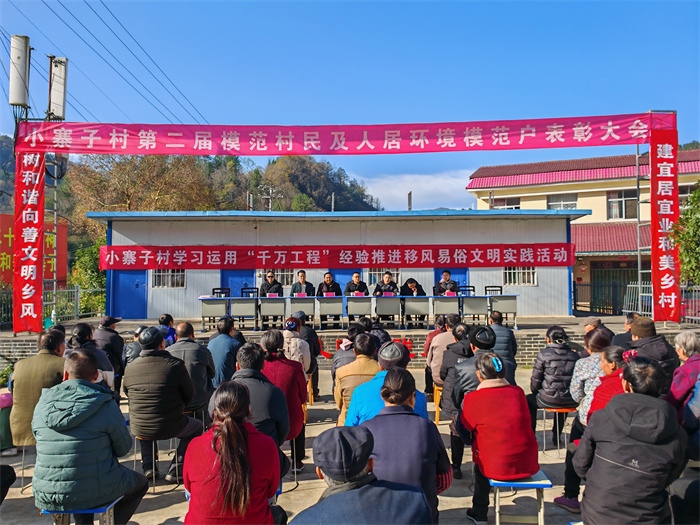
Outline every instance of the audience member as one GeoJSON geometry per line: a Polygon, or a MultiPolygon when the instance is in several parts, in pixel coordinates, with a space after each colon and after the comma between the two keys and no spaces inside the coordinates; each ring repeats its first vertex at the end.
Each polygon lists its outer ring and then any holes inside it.
{"type": "Polygon", "coordinates": [[[335,401],[340,412],[338,419],[338,426],[344,425],[345,418],[349,407],[354,389],[361,384],[371,380],[379,371],[379,366],[377,362],[373,357],[376,351],[376,347],[373,339],[366,334],[359,334],[356,338],[353,346],[356,357],[355,361],[339,368],[336,372],[336,382],[334,392],[335,401]]]}
{"type": "Polygon", "coordinates": [[[524,393],[521,388],[509,384],[505,377],[505,364],[502,359],[492,352],[478,355],[475,362],[476,373],[480,383],[477,389],[465,396],[460,422],[466,430],[472,432],[472,453],[474,461],[474,490],[471,508],[466,511],[467,518],[475,524],[486,524],[489,504],[490,485],[488,479],[509,480],[531,476],[539,471],[537,442],[530,428],[530,418],[524,393]]]}
{"type": "Polygon", "coordinates": [[[214,390],[212,380],[215,376],[216,372],[215,366],[211,352],[205,347],[196,342],[194,338],[194,328],[190,323],[184,322],[177,325],[176,332],[176,342],[168,348],[168,352],[174,357],[182,360],[194,384],[194,396],[184,409],[186,414],[202,421],[205,425],[210,423],[207,407],[214,390]]]}
{"type": "Polygon", "coordinates": [[[211,353],[215,367],[215,375],[212,381],[213,387],[217,388],[219,384],[230,379],[236,368],[236,357],[241,343],[233,337],[234,323],[232,318],[229,316],[220,318],[217,324],[218,337],[209,341],[208,348],[211,353]]]}
{"type": "Polygon", "coordinates": [[[463,323],[459,323],[451,330],[455,342],[448,345],[443,357],[440,373],[440,378],[444,381],[442,394],[440,401],[440,408],[451,416],[450,429],[451,457],[453,478],[462,479],[461,467],[464,449],[464,443],[457,430],[456,422],[461,412],[461,404],[456,404],[453,396],[456,379],[455,365],[474,355],[469,339],[470,330],[468,326],[463,323]]]}
{"type": "Polygon", "coordinates": [[[139,325],[133,333],[133,341],[125,345],[123,351],[123,355],[122,359],[123,363],[123,370],[126,371],[126,366],[135,360],[140,354],[141,348],[138,342],[139,335],[148,327],[144,325],[139,325]]]}
{"type": "Polygon", "coordinates": [[[93,334],[92,327],[86,323],[77,323],[72,330],[72,336],[65,349],[64,357],[67,357],[74,349],[83,348],[92,351],[95,355],[98,361],[98,368],[100,372],[100,376],[97,384],[106,388],[112,389],[114,384],[114,370],[110,361],[105,352],[97,347],[93,338],[93,334]]]}
{"type": "MultiPolygon", "coordinates": [[[[379,348],[388,342],[392,341],[390,334],[384,329],[379,317],[374,317],[370,319],[371,323],[371,329],[367,333],[373,335],[375,340],[376,347],[379,348]]],[[[366,322],[361,319],[360,320],[365,327],[366,322]]]]}
{"type": "Polygon", "coordinates": [[[328,486],[317,503],[298,514],[292,522],[300,525],[311,524],[324,525],[328,524],[343,525],[355,524],[361,520],[367,523],[386,524],[424,524],[432,522],[431,510],[424,493],[419,487],[387,481],[378,480],[374,473],[374,461],[370,456],[374,446],[374,440],[370,431],[363,427],[337,427],[325,431],[314,440],[313,453],[317,474],[328,486]]]}
{"type": "MultiPolygon", "coordinates": [[[[430,346],[434,337],[446,331],[445,321],[445,317],[443,314],[435,315],[434,324],[435,322],[435,330],[428,333],[423,347],[424,349],[423,355],[427,357],[430,346]]],[[[432,372],[426,359],[425,376],[425,393],[428,401],[433,402],[434,383],[432,377],[432,372]]]]}
{"type": "Polygon", "coordinates": [[[593,397],[588,411],[587,422],[589,422],[592,414],[596,411],[605,407],[612,398],[616,395],[624,393],[622,385],[622,373],[627,361],[636,355],[636,351],[632,350],[625,350],[623,347],[611,345],[603,349],[600,356],[601,368],[604,374],[600,379],[600,383],[593,393],[593,397]]]}
{"type": "Polygon", "coordinates": [[[492,351],[503,359],[509,361],[517,368],[517,363],[515,357],[517,353],[517,343],[513,331],[502,324],[503,320],[503,316],[501,312],[493,310],[489,316],[488,322],[496,337],[496,342],[492,351]]]}
{"type": "Polygon", "coordinates": [[[50,329],[38,335],[38,353],[33,356],[20,360],[15,364],[10,384],[13,400],[10,416],[10,425],[13,445],[22,447],[35,445],[35,440],[31,426],[32,417],[43,390],[61,383],[63,378],[64,366],[65,337],[62,332],[50,329]]]}
{"type": "Polygon", "coordinates": [[[383,275],[382,282],[377,282],[373,294],[375,296],[382,296],[389,293],[393,294],[395,296],[399,296],[399,289],[397,284],[393,280],[393,275],[390,271],[386,271],[383,275]]]}
{"type": "Polygon", "coordinates": [[[159,476],[157,449],[159,440],[179,438],[179,444],[165,478],[169,482],[179,483],[185,452],[191,439],[203,433],[201,421],[188,417],[183,413],[194,397],[195,387],[183,361],[171,355],[165,348],[165,343],[161,330],[150,326],[139,335],[139,343],[142,349],[140,356],[130,364],[125,373],[123,387],[129,399],[130,426],[140,445],[143,471],[147,478],[159,476]],[[155,441],[156,454],[154,458],[152,445],[155,441]]]}
{"type": "Polygon", "coordinates": [[[677,409],[679,422],[683,422],[683,416],[686,404],[692,394],[700,374],[700,338],[692,331],[686,330],[675,336],[674,342],[676,352],[682,364],[674,371],[671,386],[664,399],[669,402],[677,409]]]}
{"type": "MultiPolygon", "coordinates": [[[[376,348],[380,348],[385,343],[381,343],[379,337],[372,332],[373,328],[373,320],[365,316],[361,316],[357,322],[365,332],[369,335],[375,340],[375,344],[376,348]]],[[[377,322],[378,328],[377,333],[382,335],[382,337],[386,336],[385,342],[391,341],[391,337],[389,335],[381,326],[377,318],[377,322]]]]}
{"type": "Polygon", "coordinates": [[[280,330],[268,330],[261,338],[261,346],[266,352],[265,358],[264,375],[276,386],[282,391],[285,397],[290,427],[286,440],[291,440],[292,460],[294,470],[298,472],[302,470],[304,466],[302,462],[305,454],[305,434],[304,411],[303,406],[307,401],[306,375],[300,363],[286,358],[284,351],[284,338],[280,330]]]}
{"type": "MultiPolygon", "coordinates": [[[[597,329],[602,332],[606,334],[611,341],[615,334],[607,327],[603,324],[600,318],[595,317],[591,316],[586,318],[578,324],[584,329],[584,333],[587,333],[595,329],[597,329]]],[[[587,357],[586,355],[581,357],[587,357]]]]}
{"type": "Polygon", "coordinates": [[[439,296],[445,295],[447,291],[457,294],[459,290],[459,287],[457,283],[451,279],[451,272],[448,270],[444,270],[442,273],[442,278],[435,286],[434,291],[434,295],[439,296]]]}
{"type": "Polygon", "coordinates": [[[295,317],[291,317],[286,320],[283,333],[284,341],[284,349],[287,359],[298,362],[302,365],[305,375],[311,371],[311,352],[308,343],[300,337],[300,320],[295,317]]]}
{"type": "MultiPolygon", "coordinates": [[[[342,293],[339,284],[333,280],[333,275],[329,272],[324,273],[324,281],[318,285],[316,296],[320,297],[324,297],[328,294],[333,294],[334,297],[341,297],[342,293]]],[[[334,328],[339,328],[340,316],[334,316],[334,328]]],[[[323,315],[320,318],[320,326],[323,330],[323,325],[327,320],[327,316],[323,315]]]]}
{"type": "MultiPolygon", "coordinates": [[[[588,413],[595,391],[601,381],[602,372],[600,355],[604,348],[609,347],[611,339],[607,333],[596,328],[584,334],[584,349],[591,355],[576,361],[570,385],[570,392],[574,401],[580,403],[577,415],[572,424],[569,441],[573,442],[581,438],[587,425],[588,413]]],[[[572,451],[568,449],[565,460],[565,471],[564,494],[553,499],[554,504],[572,513],[581,513],[579,499],[581,481],[572,464],[573,455],[572,451]]]]}
{"type": "Polygon", "coordinates": [[[605,408],[594,413],[578,445],[573,461],[577,474],[587,480],[581,506],[583,521],[590,525],[614,523],[670,523],[671,516],[666,489],[683,471],[686,436],[678,424],[674,408],[659,397],[665,385],[664,373],[657,362],[634,356],[623,370],[623,387],[626,394],[613,397],[605,408]]]}
{"type": "MultiPolygon", "coordinates": [[[[242,333],[234,328],[233,333],[229,334],[241,344],[241,345],[246,344],[247,340],[242,333]]],[[[212,333],[209,338],[209,342],[210,342],[221,334],[219,332],[218,329],[212,333]]],[[[219,321],[226,319],[231,319],[233,322],[233,318],[229,314],[225,314],[219,318],[219,321]]]]}
{"type": "MultiPolygon", "coordinates": [[[[571,349],[568,344],[568,336],[562,327],[554,325],[547,330],[546,337],[546,346],[538,354],[535,361],[531,378],[530,387],[532,393],[526,396],[531,417],[531,425],[534,433],[536,428],[537,414],[538,408],[560,408],[575,407],[579,404],[570,396],[570,385],[576,363],[580,358],[579,354],[571,349]]],[[[560,441],[560,436],[566,420],[566,414],[556,413],[552,429],[552,442],[556,447],[560,441]]]]}
{"type": "Polygon", "coordinates": [[[624,332],[614,335],[611,341],[611,346],[620,346],[626,350],[628,349],[628,343],[632,341],[631,326],[634,320],[640,317],[640,315],[636,313],[632,312],[628,312],[625,316],[624,323],[624,332]]]}
{"type": "Polygon", "coordinates": [[[298,281],[293,284],[290,291],[291,296],[294,297],[298,294],[306,294],[307,297],[315,297],[315,290],[314,285],[306,281],[306,272],[303,270],[299,270],[297,273],[298,281]]]}
{"type": "Polygon", "coordinates": [[[121,386],[123,373],[122,356],[124,345],[124,339],[116,330],[116,323],[121,322],[122,317],[104,316],[100,321],[98,328],[93,335],[96,346],[106,353],[114,371],[114,390],[119,397],[121,386]]]}
{"type": "Polygon", "coordinates": [[[373,472],[378,479],[422,487],[431,508],[433,523],[438,523],[438,495],[450,487],[452,483],[452,472],[444,443],[436,426],[430,420],[420,417],[414,411],[416,396],[415,380],[410,372],[400,367],[394,367],[386,373],[381,391],[381,397],[386,405],[378,415],[361,424],[371,431],[374,441],[372,456],[374,463],[373,472]]]}
{"type": "Polygon", "coordinates": [[[669,389],[671,385],[674,372],[680,363],[679,358],[673,347],[669,344],[663,335],[657,335],[654,322],[652,319],[645,317],[639,317],[631,325],[632,341],[628,344],[628,348],[637,350],[638,356],[653,360],[658,362],[664,372],[666,380],[662,394],[665,394],[669,389]]]}
{"type": "Polygon", "coordinates": [[[320,341],[318,335],[313,327],[306,324],[306,314],[302,311],[297,311],[292,314],[292,316],[300,320],[299,334],[301,339],[307,342],[308,345],[311,352],[311,366],[313,370],[311,379],[312,383],[313,395],[318,397],[319,393],[319,379],[318,358],[321,352],[320,341]]]}
{"type": "Polygon", "coordinates": [[[277,444],[248,421],[251,400],[249,390],[243,383],[228,381],[220,385],[213,398],[214,411],[212,428],[203,435],[194,439],[189,446],[184,462],[184,487],[190,493],[189,508],[184,520],[184,524],[219,523],[252,523],[261,524],[286,523],[286,514],[279,506],[268,504],[278,489],[280,477],[280,465],[277,459],[277,444]]]}
{"type": "MultiPolygon", "coordinates": [[[[84,348],[77,348],[66,357],[62,383],[43,391],[35,410],[32,425],[36,441],[37,455],[32,484],[36,508],[54,511],[67,511],[98,508],[106,505],[121,497],[114,507],[114,523],[126,524],[135,512],[148,488],[146,477],[121,465],[117,458],[124,456],[131,450],[132,439],[121,412],[114,400],[111,391],[94,384],[99,378],[98,363],[95,354],[84,348]]],[[[74,514],[75,524],[93,523],[93,514],[74,514]]]]}
{"type": "Polygon", "coordinates": [[[332,384],[333,391],[335,390],[336,378],[336,374],[338,369],[347,364],[354,362],[356,358],[353,347],[355,339],[359,334],[364,333],[364,327],[359,323],[353,323],[348,326],[347,337],[342,340],[338,349],[333,357],[331,368],[332,384]]]}
{"type": "Polygon", "coordinates": [[[161,315],[159,319],[159,325],[161,329],[164,336],[165,346],[166,348],[175,343],[176,338],[174,324],[174,319],[172,315],[166,313],[161,315]]]}
{"type": "MultiPolygon", "coordinates": [[[[369,295],[369,291],[365,282],[361,281],[361,274],[358,272],[354,272],[351,277],[351,281],[347,282],[344,291],[344,296],[355,296],[358,292],[364,296],[369,295]]],[[[348,314],[348,322],[354,322],[354,315],[348,314]]]]}
{"type": "MultiPolygon", "coordinates": [[[[386,406],[381,396],[381,389],[388,371],[396,367],[405,369],[411,360],[409,350],[401,342],[391,342],[385,344],[378,353],[379,372],[369,381],[356,387],[353,392],[345,421],[345,426],[356,426],[374,417],[386,406]]],[[[425,395],[420,392],[416,392],[414,411],[418,415],[428,419],[427,402],[425,395]]]]}
{"type": "Polygon", "coordinates": [[[431,370],[433,382],[439,386],[443,386],[443,381],[440,377],[440,373],[442,364],[443,357],[448,345],[454,343],[454,338],[452,331],[457,324],[462,321],[460,315],[456,314],[448,314],[445,318],[447,328],[446,332],[434,336],[431,342],[426,359],[427,363],[431,370]]]}

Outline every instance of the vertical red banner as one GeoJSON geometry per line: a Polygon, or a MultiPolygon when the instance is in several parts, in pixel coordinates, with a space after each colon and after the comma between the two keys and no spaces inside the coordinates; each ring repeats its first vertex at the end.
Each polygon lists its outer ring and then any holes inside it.
{"type": "Polygon", "coordinates": [[[29,153],[22,153],[17,156],[15,175],[15,231],[13,289],[13,329],[15,333],[27,331],[36,333],[42,331],[43,267],[45,175],[45,154],[29,153]]]}
{"type": "Polygon", "coordinates": [[[678,137],[677,130],[652,130],[650,141],[651,205],[651,262],[653,293],[654,297],[653,316],[655,321],[667,321],[680,322],[681,312],[680,263],[678,247],[674,245],[671,239],[671,232],[679,217],[679,202],[677,164],[678,137]]]}

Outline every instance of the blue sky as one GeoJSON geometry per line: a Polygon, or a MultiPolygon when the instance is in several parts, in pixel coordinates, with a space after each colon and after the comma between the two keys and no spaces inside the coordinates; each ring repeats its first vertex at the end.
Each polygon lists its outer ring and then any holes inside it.
{"type": "MultiPolygon", "coordinates": [[[[634,113],[655,109],[677,109],[680,143],[700,139],[700,1],[463,2],[205,1],[103,1],[211,124],[369,124],[514,119],[634,113]]],[[[414,208],[465,207],[472,202],[464,188],[469,174],[479,166],[632,153],[633,146],[600,148],[408,155],[340,156],[327,159],[366,183],[388,209],[404,209],[407,191],[414,190],[414,208]]],[[[55,43],[51,44],[8,0],[0,0],[0,24],[4,33],[29,35],[35,63],[45,69],[48,54],[69,57],[68,96],[89,121],[93,120],[81,104],[101,122],[168,123],[166,119],[134,91],[39,0],[10,0],[55,43]],[[77,68],[87,74],[121,109],[112,104],[77,68]]],[[[184,123],[195,123],[110,32],[83,0],[50,0],[51,8],[129,79],[129,75],[71,16],[75,15],[144,85],[184,123]]],[[[99,0],[90,0],[90,5],[139,56],[143,55],[99,0]]],[[[33,70],[29,86],[39,114],[46,110],[47,83],[33,70]]],[[[12,134],[11,112],[4,101],[0,131],[12,134]]],[[[144,56],[143,61],[196,117],[202,121],[144,56]]],[[[67,121],[84,120],[69,107],[67,121]]],[[[0,45],[3,70],[8,63],[7,51],[0,45]]],[[[1,74],[1,84],[7,90],[7,75],[1,74]]]]}

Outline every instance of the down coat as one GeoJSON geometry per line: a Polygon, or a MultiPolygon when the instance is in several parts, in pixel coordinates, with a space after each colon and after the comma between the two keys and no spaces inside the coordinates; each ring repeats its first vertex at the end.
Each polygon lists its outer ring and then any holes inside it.
{"type": "Polygon", "coordinates": [[[137,479],[133,471],[120,465],[117,458],[126,455],[131,450],[132,439],[123,417],[110,391],[84,380],[74,379],[44,390],[35,411],[32,426],[36,442],[37,457],[32,484],[36,507],[54,511],[93,508],[112,501],[137,486],[137,479]]]}
{"type": "Polygon", "coordinates": [[[456,375],[455,366],[459,363],[474,355],[468,340],[462,340],[449,345],[443,356],[442,365],[440,371],[440,377],[444,381],[442,394],[440,400],[440,408],[452,416],[459,414],[461,411],[461,404],[455,405],[453,395],[456,379],[456,375]]]}
{"type": "Polygon", "coordinates": [[[580,357],[578,353],[571,350],[567,344],[550,343],[538,353],[533,369],[530,386],[532,393],[537,395],[539,399],[548,405],[561,406],[576,406],[577,404],[571,396],[570,391],[570,385],[576,362],[580,357]]]}
{"type": "Polygon", "coordinates": [[[674,372],[680,363],[679,357],[672,346],[667,341],[663,335],[659,334],[654,336],[646,337],[633,341],[628,344],[629,348],[637,350],[638,355],[658,362],[664,372],[666,381],[664,389],[662,393],[666,393],[669,389],[671,385],[674,372]]]}

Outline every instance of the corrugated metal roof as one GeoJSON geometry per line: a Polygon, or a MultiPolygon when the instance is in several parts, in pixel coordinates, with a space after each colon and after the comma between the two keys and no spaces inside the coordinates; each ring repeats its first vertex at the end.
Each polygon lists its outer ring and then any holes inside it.
{"type": "MultiPolygon", "coordinates": [[[[608,253],[612,252],[616,253],[631,252],[637,253],[637,225],[635,221],[627,222],[616,222],[571,224],[572,241],[575,245],[575,253],[591,253],[595,252],[608,253]]],[[[643,248],[651,245],[650,225],[641,225],[641,244],[643,248]]]]}

